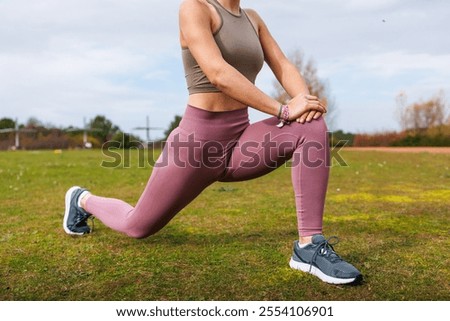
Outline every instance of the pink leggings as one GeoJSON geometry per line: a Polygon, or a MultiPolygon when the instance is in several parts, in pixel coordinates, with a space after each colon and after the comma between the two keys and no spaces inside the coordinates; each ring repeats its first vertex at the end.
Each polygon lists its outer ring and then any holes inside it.
{"type": "Polygon", "coordinates": [[[105,198],[93,195],[87,199],[85,209],[94,216],[111,228],[135,238],[143,238],[154,234],[167,224],[175,215],[195,198],[207,187],[216,181],[229,182],[253,179],[269,173],[292,158],[292,182],[295,194],[299,236],[309,236],[322,232],[322,220],[329,173],[329,152],[327,128],[323,117],[304,124],[292,123],[281,128],[276,127],[278,121],[275,116],[249,125],[248,108],[226,112],[210,112],[188,105],[179,126],[170,135],[162,153],[155,164],[150,178],[145,189],[135,207],[117,199],[105,198]]]}

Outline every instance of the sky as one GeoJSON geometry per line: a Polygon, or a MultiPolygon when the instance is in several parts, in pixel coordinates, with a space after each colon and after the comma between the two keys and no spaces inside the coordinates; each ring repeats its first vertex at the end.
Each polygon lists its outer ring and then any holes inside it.
{"type": "MultiPolygon", "coordinates": [[[[91,119],[97,115],[104,115],[126,132],[145,137],[145,133],[132,129],[144,126],[148,115],[151,126],[167,128],[175,115],[183,115],[188,96],[182,65],[178,33],[178,8],[181,0],[0,0],[0,118],[9,117],[24,123],[31,117],[56,126],[83,126],[83,119],[91,119]]],[[[395,98],[401,91],[406,94],[409,102],[430,98],[441,89],[450,98],[450,39],[447,34],[450,29],[450,1],[444,0],[272,0],[241,0],[241,7],[255,9],[267,24],[272,34],[287,55],[299,49],[305,57],[314,61],[320,78],[326,82],[335,103],[336,113],[332,128],[357,133],[370,133],[400,129],[395,116],[395,98]]],[[[258,77],[256,85],[269,95],[274,93],[273,85],[274,77],[266,65],[258,77]]],[[[250,114],[252,123],[269,116],[254,110],[250,114]]],[[[155,130],[151,132],[151,139],[163,137],[163,131],[155,130]]]]}

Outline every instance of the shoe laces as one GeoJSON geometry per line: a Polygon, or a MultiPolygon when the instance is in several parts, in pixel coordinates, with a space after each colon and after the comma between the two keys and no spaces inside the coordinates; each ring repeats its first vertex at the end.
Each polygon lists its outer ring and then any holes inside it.
{"type": "Polygon", "coordinates": [[[95,223],[95,219],[94,221],[95,217],[91,215],[87,218],[91,220],[92,226],[90,228],[90,232],[93,232],[94,231],[95,223]]]}
{"type": "Polygon", "coordinates": [[[77,206],[76,208],[76,212],[75,216],[76,222],[75,224],[78,224],[87,221],[87,219],[91,217],[91,215],[89,214],[81,208],[77,206]]]}
{"type": "Polygon", "coordinates": [[[79,225],[82,223],[86,224],[86,226],[88,226],[90,230],[90,232],[94,231],[95,223],[94,224],[94,219],[95,217],[88,213],[83,209],[81,208],[77,208],[76,215],[76,222],[78,222],[74,225],[79,225]],[[91,226],[86,222],[89,220],[91,220],[91,226]]]}
{"type": "Polygon", "coordinates": [[[310,272],[312,268],[312,265],[315,260],[319,255],[325,257],[330,261],[333,263],[336,263],[342,261],[342,259],[335,251],[333,247],[333,245],[335,245],[339,243],[339,239],[335,236],[331,236],[330,238],[324,240],[318,244],[316,249],[309,263],[310,265],[310,272]]]}

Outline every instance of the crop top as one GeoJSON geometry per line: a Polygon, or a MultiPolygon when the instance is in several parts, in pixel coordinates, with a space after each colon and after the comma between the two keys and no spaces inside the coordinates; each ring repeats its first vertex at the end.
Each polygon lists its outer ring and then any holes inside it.
{"type": "MultiPolygon", "coordinates": [[[[257,33],[253,25],[244,10],[240,9],[240,15],[236,15],[230,12],[226,9],[216,0],[207,0],[210,4],[214,6],[221,18],[221,24],[218,29],[213,35],[225,61],[235,68],[251,82],[255,83],[256,77],[263,65],[264,61],[264,53],[257,33]]],[[[198,64],[188,48],[182,48],[182,56],[188,90],[190,95],[196,93],[221,92],[208,79],[198,64]]]]}

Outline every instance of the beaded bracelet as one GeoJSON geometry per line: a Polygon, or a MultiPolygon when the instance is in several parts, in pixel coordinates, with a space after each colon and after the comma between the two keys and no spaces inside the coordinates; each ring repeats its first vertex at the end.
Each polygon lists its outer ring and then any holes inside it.
{"type": "Polygon", "coordinates": [[[281,128],[285,125],[289,124],[290,123],[289,118],[289,109],[288,105],[281,105],[280,107],[280,111],[278,119],[280,119],[280,123],[276,126],[280,128],[281,128]]]}

